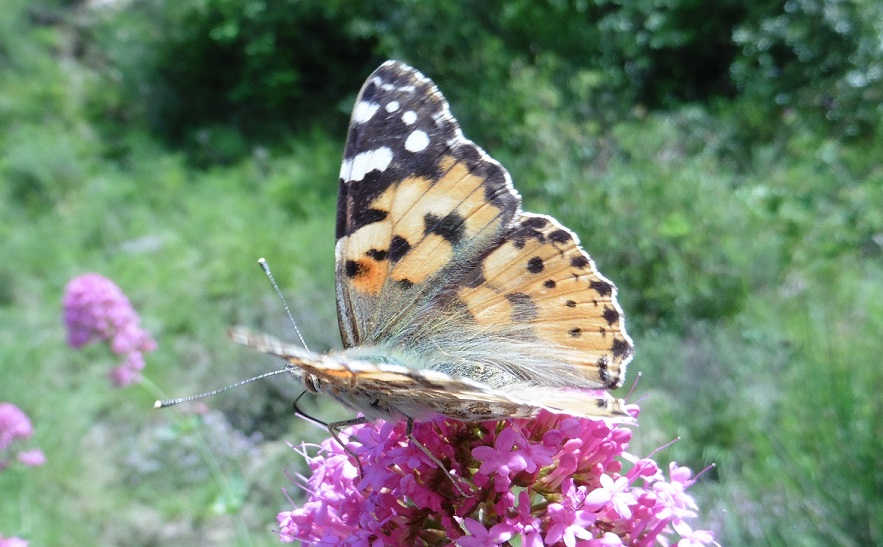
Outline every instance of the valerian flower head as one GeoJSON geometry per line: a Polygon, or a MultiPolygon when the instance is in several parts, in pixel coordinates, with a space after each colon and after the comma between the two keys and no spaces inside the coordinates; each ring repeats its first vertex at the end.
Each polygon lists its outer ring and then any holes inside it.
{"type": "MultiPolygon", "coordinates": [[[[4,402],[0,404],[0,470],[6,469],[11,461],[8,455],[14,453],[13,446],[16,441],[27,439],[33,435],[33,426],[25,413],[14,404],[4,402]]],[[[45,461],[45,457],[41,449],[31,449],[16,452],[16,459],[24,465],[31,467],[42,465],[45,461]]]]}
{"type": "Polygon", "coordinates": [[[110,280],[98,274],[90,273],[75,277],[67,284],[63,300],[64,322],[67,328],[67,341],[70,346],[76,349],[95,341],[108,341],[112,352],[124,357],[123,363],[109,372],[109,377],[114,385],[119,387],[140,381],[144,362],[143,353],[156,349],[156,344],[148,332],[140,327],[140,318],[121,289],[110,280]]]}
{"type": "Polygon", "coordinates": [[[687,545],[713,544],[711,533],[693,530],[684,520],[695,516],[695,501],[683,491],[692,483],[690,469],[673,465],[667,482],[653,460],[636,458],[625,452],[632,432],[601,420],[583,419],[543,412],[536,418],[472,424],[444,419],[414,424],[413,436],[446,466],[442,470],[419,447],[408,441],[405,423],[378,422],[352,426],[342,431],[347,450],[331,438],[321,443],[313,457],[305,445],[297,449],[309,464],[311,476],[294,479],[309,495],[303,505],[277,515],[281,541],[327,546],[342,545],[373,547],[407,545],[430,546],[455,545],[462,547],[503,545],[516,537],[523,547],[547,545],[571,547],[668,544],[679,535],[687,545]],[[362,475],[348,450],[360,458],[362,475]],[[452,481],[467,495],[462,496],[452,481]]]}

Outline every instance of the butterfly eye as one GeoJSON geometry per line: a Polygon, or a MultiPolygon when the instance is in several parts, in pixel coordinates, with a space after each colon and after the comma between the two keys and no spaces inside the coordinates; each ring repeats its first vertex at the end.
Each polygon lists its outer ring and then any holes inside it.
{"type": "Polygon", "coordinates": [[[307,373],[305,370],[302,379],[304,385],[307,391],[314,393],[319,393],[321,386],[322,382],[320,378],[314,375],[307,373]]]}

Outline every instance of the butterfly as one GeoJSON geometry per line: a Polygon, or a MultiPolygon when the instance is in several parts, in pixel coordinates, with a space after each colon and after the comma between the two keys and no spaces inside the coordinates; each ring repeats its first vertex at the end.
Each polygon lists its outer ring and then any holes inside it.
{"type": "Polygon", "coordinates": [[[308,391],[327,394],[364,417],[329,425],[329,429],[376,419],[393,420],[424,421],[439,415],[465,422],[534,417],[541,409],[575,416],[630,421],[622,400],[611,397],[606,391],[620,387],[633,352],[614,284],[601,275],[573,232],[551,217],[521,211],[521,200],[505,168],[464,136],[444,97],[430,80],[405,63],[388,60],[368,77],[354,105],[340,173],[335,246],[336,301],[343,351],[321,354],[237,327],[228,331],[232,340],[287,360],[286,369],[300,377],[308,391]]]}

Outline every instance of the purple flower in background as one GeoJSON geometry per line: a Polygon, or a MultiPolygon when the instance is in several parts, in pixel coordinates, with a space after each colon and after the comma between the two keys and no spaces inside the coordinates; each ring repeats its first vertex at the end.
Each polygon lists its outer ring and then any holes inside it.
{"type": "Polygon", "coordinates": [[[46,461],[45,454],[39,449],[30,449],[18,453],[17,457],[18,461],[24,465],[31,467],[42,466],[46,461]]]}
{"type": "MultiPolygon", "coordinates": [[[[25,413],[15,405],[10,403],[0,403],[0,470],[5,469],[9,464],[10,460],[4,455],[12,452],[11,448],[14,442],[32,437],[33,431],[32,424],[25,413]]],[[[16,457],[21,464],[32,467],[42,465],[45,461],[45,457],[41,449],[31,449],[24,451],[18,452],[16,457]]]]}
{"type": "Polygon", "coordinates": [[[109,341],[110,348],[115,354],[124,356],[123,364],[111,370],[109,376],[113,384],[119,387],[140,381],[144,362],[143,353],[156,349],[156,344],[148,332],[140,327],[140,318],[121,289],[108,279],[98,274],[91,273],[76,277],[67,284],[63,300],[64,320],[68,332],[67,343],[76,350],[93,341],[109,341]]]}
{"type": "Polygon", "coordinates": [[[6,537],[0,534],[0,547],[28,547],[28,542],[20,538],[16,537],[6,537]]]}
{"type": "Polygon", "coordinates": [[[10,403],[0,403],[0,450],[5,450],[9,448],[15,440],[29,438],[33,432],[33,428],[31,423],[25,413],[16,406],[10,403]]]}
{"type": "MultiPolygon", "coordinates": [[[[447,419],[414,424],[414,437],[445,464],[450,477],[406,438],[406,423],[379,422],[353,426],[342,431],[342,438],[362,463],[362,477],[347,451],[331,438],[321,443],[317,455],[309,457],[305,446],[296,451],[308,461],[311,477],[298,476],[295,482],[309,494],[305,504],[277,515],[281,541],[325,546],[346,545],[372,547],[402,545],[438,546],[454,544],[462,547],[501,545],[518,536],[522,547],[549,545],[571,547],[670,544],[679,537],[686,546],[713,544],[713,534],[693,530],[684,520],[696,517],[696,504],[685,490],[695,479],[689,469],[671,464],[667,481],[653,460],[636,458],[625,452],[632,432],[600,420],[582,419],[542,412],[534,419],[479,423],[465,423],[447,419]],[[462,497],[450,481],[452,477],[468,496],[462,497]]],[[[636,416],[638,407],[630,405],[636,416]]]]}

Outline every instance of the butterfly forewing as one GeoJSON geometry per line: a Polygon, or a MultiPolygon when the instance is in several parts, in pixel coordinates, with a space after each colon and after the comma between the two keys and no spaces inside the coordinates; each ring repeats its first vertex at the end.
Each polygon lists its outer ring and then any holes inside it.
{"type": "Polygon", "coordinates": [[[399,338],[424,313],[438,293],[488,250],[498,245],[521,204],[505,169],[462,136],[458,123],[450,114],[448,104],[432,82],[407,65],[388,61],[370,76],[360,92],[352,116],[341,173],[338,206],[336,260],[338,315],[345,347],[399,338]]]}

